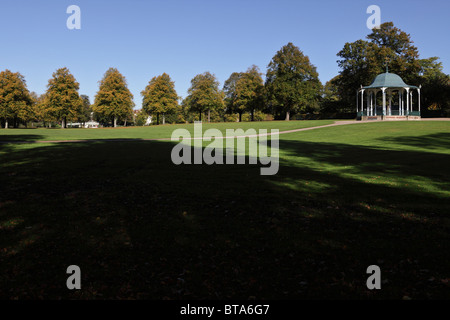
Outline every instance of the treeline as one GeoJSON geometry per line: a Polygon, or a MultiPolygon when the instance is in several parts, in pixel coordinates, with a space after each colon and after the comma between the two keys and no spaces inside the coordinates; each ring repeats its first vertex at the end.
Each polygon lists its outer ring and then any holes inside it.
{"type": "Polygon", "coordinates": [[[70,122],[86,122],[92,118],[105,125],[143,125],[151,115],[153,124],[182,123],[205,119],[209,122],[238,121],[256,121],[272,119],[293,119],[333,117],[342,114],[351,117],[355,112],[356,90],[362,85],[369,85],[377,75],[384,72],[388,62],[390,72],[399,74],[408,84],[422,85],[423,113],[431,112],[450,115],[450,76],[443,73],[443,68],[437,57],[419,60],[419,53],[408,35],[389,22],[382,25],[380,29],[374,29],[367,39],[346,44],[338,54],[341,73],[323,86],[315,67],[299,48],[290,43],[282,47],[274,56],[268,65],[264,80],[259,68],[253,65],[244,72],[233,72],[222,87],[214,74],[206,72],[193,77],[186,99],[181,99],[178,95],[173,82],[168,74],[164,73],[151,79],[142,93],[142,110],[135,112],[133,98],[124,76],[116,68],[110,68],[104,75],[92,105],[87,96],[79,94],[79,84],[67,68],[58,69],[49,80],[46,93],[39,95],[28,91],[24,77],[20,74],[6,70],[0,73],[0,119],[2,127],[36,124],[47,126],[57,125],[63,128],[70,122]]]}

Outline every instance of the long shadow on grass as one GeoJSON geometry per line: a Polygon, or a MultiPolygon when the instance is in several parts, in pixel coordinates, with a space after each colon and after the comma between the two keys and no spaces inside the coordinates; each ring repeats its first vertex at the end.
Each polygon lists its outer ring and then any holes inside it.
{"type": "Polygon", "coordinates": [[[43,139],[43,136],[39,135],[30,135],[32,134],[24,135],[12,135],[0,134],[0,150],[8,144],[11,143],[32,143],[41,139],[43,139]]]}
{"type": "Polygon", "coordinates": [[[396,142],[394,143],[400,144],[428,149],[443,149],[446,145],[448,150],[450,147],[450,133],[438,133],[424,136],[406,137],[401,137],[389,138],[383,137],[383,141],[396,142]]]}
{"type": "MultiPolygon", "coordinates": [[[[39,135],[10,135],[0,134],[0,153],[7,154],[12,150],[15,148],[12,144],[23,143],[33,143],[41,139],[43,139],[43,136],[39,135]]],[[[7,129],[10,130],[12,129],[7,129]]]]}
{"type": "Polygon", "coordinates": [[[435,166],[425,170],[410,163],[410,158],[431,161],[442,168],[449,160],[448,155],[406,151],[382,151],[360,146],[282,141],[281,148],[285,154],[278,175],[270,177],[259,176],[259,167],[254,165],[216,166],[194,165],[174,166],[169,158],[173,144],[147,141],[135,142],[98,142],[58,144],[26,150],[16,147],[1,165],[2,189],[0,196],[0,243],[1,253],[0,278],[0,298],[66,298],[89,299],[133,298],[152,299],[219,299],[368,298],[400,298],[406,295],[419,298],[448,298],[449,255],[448,200],[440,194],[407,187],[374,183],[345,175],[342,171],[320,169],[348,165],[363,176],[376,172],[400,180],[411,175],[440,180],[434,188],[442,188],[449,175],[435,166]],[[383,290],[374,292],[366,289],[366,268],[372,264],[380,265],[383,273],[383,290]],[[69,291],[66,287],[66,268],[73,264],[80,266],[82,273],[82,291],[69,291]]]}

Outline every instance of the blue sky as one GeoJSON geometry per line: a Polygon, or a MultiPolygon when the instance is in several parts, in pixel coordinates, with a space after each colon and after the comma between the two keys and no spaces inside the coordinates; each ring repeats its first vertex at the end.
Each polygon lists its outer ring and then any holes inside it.
{"type": "Polygon", "coordinates": [[[54,71],[61,67],[68,67],[80,84],[80,93],[89,95],[92,103],[98,87],[98,82],[109,67],[116,67],[127,79],[129,87],[134,96],[137,109],[141,107],[141,92],[151,78],[165,72],[170,75],[180,96],[185,97],[192,78],[197,74],[209,71],[215,74],[222,85],[232,72],[244,71],[253,64],[258,65],[263,73],[274,54],[285,44],[292,42],[306,54],[317,68],[323,84],[339,73],[336,54],[342,49],[345,43],[363,39],[370,33],[366,26],[368,6],[374,4],[381,7],[382,22],[393,21],[396,26],[410,34],[422,57],[438,56],[442,60],[445,73],[450,74],[450,26],[448,19],[450,12],[450,1],[446,0],[390,0],[318,0],[314,1],[292,0],[119,0],[1,0],[0,5],[0,31],[1,35],[0,70],[8,69],[24,74],[29,89],[40,94],[45,92],[48,81],[54,71]],[[81,7],[81,30],[70,30],[65,26],[69,16],[66,12],[67,7],[73,4],[81,7]]]}

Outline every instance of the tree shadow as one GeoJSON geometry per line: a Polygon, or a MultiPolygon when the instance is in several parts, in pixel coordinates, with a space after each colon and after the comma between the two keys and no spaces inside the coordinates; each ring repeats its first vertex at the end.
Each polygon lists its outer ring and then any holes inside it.
{"type": "Polygon", "coordinates": [[[33,134],[24,135],[22,134],[20,135],[0,134],[0,145],[3,144],[15,142],[16,143],[30,143],[43,139],[43,135],[31,135],[33,134]]]}
{"type": "MultiPolygon", "coordinates": [[[[17,143],[24,144],[34,143],[44,138],[40,135],[30,135],[32,134],[24,135],[6,135],[0,134],[0,153],[7,153],[14,148],[12,144],[19,144],[17,143]]],[[[7,129],[10,130],[14,130],[12,129],[7,129]]]]}
{"type": "Polygon", "coordinates": [[[407,137],[401,137],[389,138],[383,137],[383,141],[396,142],[394,143],[410,146],[419,147],[425,149],[432,149],[430,150],[438,149],[442,149],[443,146],[448,146],[450,149],[450,133],[444,132],[443,133],[439,133],[421,136],[407,137]]]}
{"type": "Polygon", "coordinates": [[[170,158],[173,143],[150,141],[64,143],[27,150],[15,147],[1,165],[0,173],[4,178],[0,200],[0,241],[1,255],[0,276],[1,298],[150,299],[231,299],[364,298],[400,298],[406,295],[416,298],[448,298],[449,258],[448,199],[442,194],[395,184],[391,185],[355,178],[342,168],[369,178],[375,173],[397,181],[412,176],[436,181],[434,188],[448,193],[448,169],[443,170],[449,159],[448,155],[420,152],[379,150],[361,146],[282,140],[281,147],[283,154],[279,173],[275,176],[261,176],[259,165],[174,165],[170,158]],[[383,290],[372,292],[365,287],[367,266],[379,264],[383,275],[383,290]],[[82,290],[73,292],[66,288],[66,268],[72,264],[80,266],[82,273],[82,290]],[[410,159],[433,161],[433,166],[427,169],[410,164],[410,159]]]}

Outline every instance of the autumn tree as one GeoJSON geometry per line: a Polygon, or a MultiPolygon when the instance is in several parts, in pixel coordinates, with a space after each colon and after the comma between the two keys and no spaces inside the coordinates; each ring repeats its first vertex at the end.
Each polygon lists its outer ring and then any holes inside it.
{"type": "Polygon", "coordinates": [[[214,75],[209,72],[205,72],[194,77],[191,81],[191,86],[188,90],[188,95],[185,100],[185,102],[189,107],[190,111],[198,112],[200,121],[202,117],[202,113],[208,111],[208,122],[210,122],[210,116],[211,110],[216,110],[224,107],[224,96],[223,92],[219,88],[219,83],[214,75]]]}
{"type": "Polygon", "coordinates": [[[41,95],[39,95],[35,92],[34,91],[30,92],[31,101],[30,112],[29,120],[32,121],[32,125],[33,127],[35,121],[40,121],[40,119],[38,105],[42,100],[41,95]]]}
{"type": "Polygon", "coordinates": [[[144,111],[149,115],[156,114],[157,118],[157,124],[159,124],[159,117],[162,113],[162,123],[165,124],[165,115],[174,113],[178,108],[178,100],[179,98],[176,92],[174,83],[168,74],[164,73],[162,75],[152,78],[147,86],[144,91],[140,92],[143,98],[143,102],[142,106],[144,111]]]}
{"type": "Polygon", "coordinates": [[[35,92],[31,92],[32,102],[32,119],[33,121],[42,122],[44,127],[48,124],[48,127],[51,127],[51,122],[56,120],[54,119],[56,119],[51,113],[46,104],[46,95],[45,93],[40,95],[35,92]]]}
{"type": "Polygon", "coordinates": [[[258,67],[254,65],[245,72],[235,73],[234,72],[224,84],[223,90],[225,97],[225,104],[227,108],[227,111],[239,114],[239,122],[242,122],[242,114],[245,112],[250,112],[252,121],[254,120],[254,112],[262,107],[263,103],[263,98],[264,84],[258,67]]]}
{"type": "Polygon", "coordinates": [[[272,59],[268,67],[265,83],[268,101],[272,106],[275,114],[285,114],[285,120],[289,121],[291,114],[300,112],[317,107],[320,98],[321,84],[315,66],[311,64],[308,56],[304,55],[302,51],[291,43],[289,43],[280,49],[272,59]]]}
{"type": "Polygon", "coordinates": [[[56,117],[54,115],[46,102],[47,100],[47,96],[46,98],[47,93],[43,93],[45,94],[38,95],[37,99],[35,99],[34,107],[34,111],[35,117],[37,121],[42,121],[45,128],[46,127],[51,127],[53,121],[56,121],[56,117]]]}
{"type": "Polygon", "coordinates": [[[9,120],[13,120],[16,126],[18,120],[26,121],[31,117],[33,100],[27,88],[25,78],[19,73],[14,73],[9,70],[5,70],[0,73],[0,117],[4,122],[5,128],[9,128],[9,120]]]}
{"type": "Polygon", "coordinates": [[[115,127],[117,127],[117,120],[123,120],[125,121],[131,116],[133,107],[134,107],[133,96],[128,87],[125,77],[115,68],[109,68],[104,75],[103,79],[100,81],[99,90],[96,95],[93,107],[93,111],[98,114],[99,117],[105,119],[111,119],[115,127]]]}
{"type": "MultiPolygon", "coordinates": [[[[251,115],[251,120],[254,121],[254,114],[256,110],[261,109],[263,105],[264,83],[259,68],[254,65],[248,69],[236,83],[236,105],[241,109],[250,113],[251,115]]],[[[242,112],[240,115],[240,122],[241,120],[242,112]]]]}
{"type": "Polygon", "coordinates": [[[57,120],[61,121],[61,128],[65,128],[67,123],[67,119],[76,120],[81,111],[82,105],[82,100],[79,95],[78,91],[79,89],[79,84],[67,68],[60,68],[54,73],[52,78],[48,81],[47,90],[45,96],[45,106],[46,112],[50,114],[57,120]]]}

